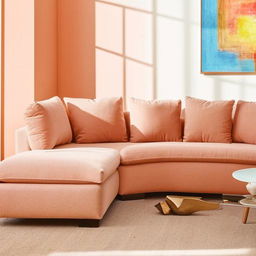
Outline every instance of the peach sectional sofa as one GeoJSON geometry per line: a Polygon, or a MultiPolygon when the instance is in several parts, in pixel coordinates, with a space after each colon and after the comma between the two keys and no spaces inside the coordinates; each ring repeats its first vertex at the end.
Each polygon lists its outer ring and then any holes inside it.
{"type": "MultiPolygon", "coordinates": [[[[0,165],[0,217],[11,218],[64,218],[81,219],[81,226],[98,226],[108,208],[117,195],[123,196],[153,192],[177,192],[231,194],[245,194],[246,190],[244,184],[233,179],[231,173],[236,170],[256,166],[256,145],[244,143],[189,142],[175,141],[137,142],[126,141],[118,142],[100,142],[75,143],[68,139],[68,143],[57,145],[52,149],[41,149],[31,150],[30,135],[27,126],[16,130],[16,155],[6,159],[0,165]]],[[[130,122],[129,114],[125,113],[127,133],[130,137],[130,122]]],[[[123,137],[119,133],[115,136],[123,137]]]]}

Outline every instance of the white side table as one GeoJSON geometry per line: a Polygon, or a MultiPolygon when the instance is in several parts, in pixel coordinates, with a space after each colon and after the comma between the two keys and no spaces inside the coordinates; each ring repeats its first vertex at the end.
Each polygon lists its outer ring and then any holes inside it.
{"type": "Polygon", "coordinates": [[[247,221],[250,209],[251,208],[256,208],[256,168],[248,168],[250,169],[245,169],[239,170],[234,172],[232,176],[236,179],[243,182],[247,182],[248,183],[246,186],[247,190],[251,194],[238,202],[245,207],[244,211],[243,220],[244,225],[247,221]]]}

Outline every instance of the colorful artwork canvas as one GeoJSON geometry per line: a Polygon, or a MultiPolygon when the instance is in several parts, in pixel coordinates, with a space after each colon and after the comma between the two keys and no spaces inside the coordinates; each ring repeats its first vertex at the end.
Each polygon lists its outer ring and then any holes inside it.
{"type": "Polygon", "coordinates": [[[256,0],[202,0],[202,73],[255,73],[256,71],[256,0]]]}

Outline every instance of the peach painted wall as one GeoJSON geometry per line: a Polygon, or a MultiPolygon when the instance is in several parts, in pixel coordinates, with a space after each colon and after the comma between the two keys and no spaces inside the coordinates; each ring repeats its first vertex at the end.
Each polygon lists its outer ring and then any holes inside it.
{"type": "Polygon", "coordinates": [[[95,10],[94,12],[95,5],[94,0],[62,0],[58,2],[58,95],[62,97],[66,96],[73,97],[80,97],[95,98],[95,38],[94,34],[95,10]]]}
{"type": "Polygon", "coordinates": [[[3,144],[3,119],[2,121],[3,112],[2,114],[3,108],[2,106],[3,102],[3,92],[2,94],[3,88],[3,84],[4,74],[3,69],[4,65],[2,65],[4,61],[3,56],[4,56],[3,51],[4,53],[3,32],[4,32],[3,27],[4,22],[3,24],[4,14],[3,16],[4,1],[2,1],[0,5],[0,27],[1,43],[0,60],[1,60],[0,65],[0,71],[1,69],[0,78],[1,83],[0,94],[0,117],[1,115],[0,122],[0,161],[3,157],[3,152],[2,154],[3,144]]]}
{"type": "Polygon", "coordinates": [[[95,98],[95,34],[95,4],[93,0],[5,0],[6,4],[5,9],[5,59],[4,104],[4,113],[3,117],[4,125],[4,138],[3,145],[5,157],[14,154],[14,138],[15,130],[24,125],[23,116],[25,108],[35,100],[42,100],[57,95],[61,96],[95,98]]]}
{"type": "Polygon", "coordinates": [[[24,125],[23,118],[24,109],[34,100],[34,0],[7,0],[5,3],[5,63],[4,100],[4,144],[5,156],[8,156],[14,153],[14,133],[15,129],[24,125]]]}
{"type": "Polygon", "coordinates": [[[4,67],[5,71],[4,92],[4,153],[5,157],[12,155],[14,151],[15,130],[24,125],[24,112],[27,106],[35,100],[42,100],[53,96],[57,94],[57,0],[5,0],[5,60],[4,67]]]}
{"type": "Polygon", "coordinates": [[[57,95],[57,84],[58,80],[57,73],[57,46],[58,42],[57,17],[58,8],[57,10],[57,0],[35,0],[35,66],[35,100],[42,100],[57,95]]]}

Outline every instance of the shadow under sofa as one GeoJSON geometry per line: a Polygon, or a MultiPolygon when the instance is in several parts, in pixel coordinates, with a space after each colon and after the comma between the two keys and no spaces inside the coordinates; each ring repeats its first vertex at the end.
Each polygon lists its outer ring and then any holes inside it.
{"type": "MultiPolygon", "coordinates": [[[[76,182],[68,181],[51,182],[22,180],[7,180],[0,178],[0,217],[4,218],[62,218],[79,219],[82,226],[97,226],[112,202],[118,194],[122,197],[135,194],[158,192],[173,192],[231,194],[245,194],[246,190],[244,184],[232,178],[232,172],[239,169],[256,167],[256,145],[237,143],[204,143],[182,142],[165,142],[143,143],[119,142],[121,143],[104,143],[82,144],[72,143],[55,147],[50,152],[66,151],[75,153],[79,149],[81,158],[86,155],[86,150],[93,149],[97,150],[104,149],[103,154],[105,159],[102,164],[109,159],[104,152],[114,152],[115,163],[110,169],[107,176],[103,179],[76,182]]],[[[31,154],[28,142],[26,128],[21,128],[16,131],[16,157],[31,154]]],[[[54,160],[49,159],[48,166],[54,165],[54,160]]]]}

